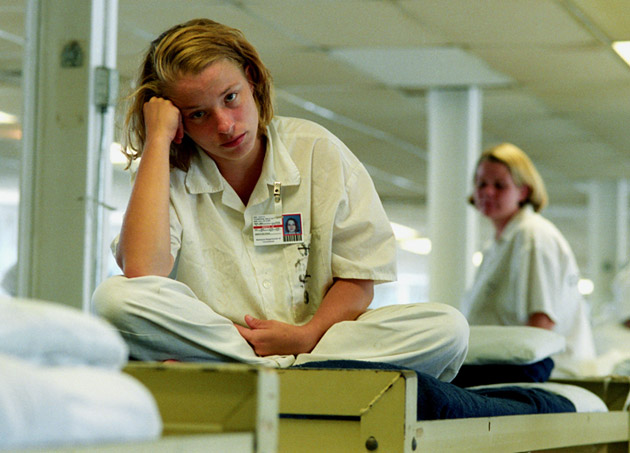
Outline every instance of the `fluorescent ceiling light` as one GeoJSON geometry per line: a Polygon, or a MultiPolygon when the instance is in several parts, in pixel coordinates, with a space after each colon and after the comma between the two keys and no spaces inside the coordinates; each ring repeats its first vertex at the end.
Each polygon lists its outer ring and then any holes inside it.
{"type": "Polygon", "coordinates": [[[430,239],[421,237],[420,233],[414,229],[394,222],[390,222],[400,249],[416,254],[423,255],[428,255],[431,251],[432,245],[430,239]]]}
{"type": "Polygon", "coordinates": [[[1,111],[0,112],[0,124],[17,124],[18,120],[17,116],[1,111]]]}
{"type": "Polygon", "coordinates": [[[413,238],[415,239],[410,239],[399,241],[399,245],[401,249],[406,251],[420,255],[426,255],[430,254],[432,246],[430,239],[426,238],[413,238]]]}
{"type": "Polygon", "coordinates": [[[403,240],[415,238],[419,237],[419,233],[414,229],[397,223],[391,222],[392,229],[393,229],[396,240],[403,240]]]}
{"type": "Polygon", "coordinates": [[[630,41],[617,41],[612,43],[612,46],[616,53],[630,66],[630,41]]]}

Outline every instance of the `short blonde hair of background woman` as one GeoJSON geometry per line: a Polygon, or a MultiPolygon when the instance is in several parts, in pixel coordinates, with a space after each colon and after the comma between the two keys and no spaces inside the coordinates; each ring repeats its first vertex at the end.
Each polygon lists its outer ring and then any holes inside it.
{"type": "MultiPolygon", "coordinates": [[[[516,185],[520,187],[525,186],[529,187],[529,193],[527,198],[523,201],[521,205],[530,204],[536,212],[540,212],[548,203],[548,195],[542,178],[526,153],[516,146],[510,143],[503,143],[487,149],[486,149],[479,158],[475,167],[475,174],[480,164],[485,161],[497,162],[505,165],[508,169],[516,185]]],[[[469,196],[469,202],[474,205],[473,195],[469,196]]]]}

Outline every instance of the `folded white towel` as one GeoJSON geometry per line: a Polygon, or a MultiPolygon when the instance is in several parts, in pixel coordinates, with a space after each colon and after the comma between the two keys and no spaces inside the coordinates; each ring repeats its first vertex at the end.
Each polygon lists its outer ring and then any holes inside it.
{"type": "Polygon", "coordinates": [[[88,365],[120,369],[126,364],[128,357],[128,349],[119,333],[107,322],[97,317],[73,308],[50,302],[28,299],[22,299],[0,296],[0,354],[11,355],[36,364],[59,365],[88,365]]]}
{"type": "Polygon", "coordinates": [[[147,389],[130,376],[119,371],[93,367],[77,366],[64,367],[60,366],[51,367],[37,365],[8,356],[0,355],[0,450],[5,449],[83,445],[100,443],[154,440],[160,437],[162,427],[161,419],[154,399],[147,389]]]}

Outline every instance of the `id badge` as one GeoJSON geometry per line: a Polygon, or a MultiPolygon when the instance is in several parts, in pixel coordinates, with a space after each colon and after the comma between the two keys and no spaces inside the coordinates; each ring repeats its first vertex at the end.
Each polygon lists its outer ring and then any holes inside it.
{"type": "Polygon", "coordinates": [[[276,215],[270,214],[253,216],[252,220],[253,224],[253,230],[254,246],[260,246],[299,243],[303,242],[301,215],[300,213],[292,214],[276,215]]]}

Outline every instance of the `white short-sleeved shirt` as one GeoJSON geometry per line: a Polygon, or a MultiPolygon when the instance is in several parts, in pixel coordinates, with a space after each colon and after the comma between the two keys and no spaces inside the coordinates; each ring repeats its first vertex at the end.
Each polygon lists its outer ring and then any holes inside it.
{"type": "Polygon", "coordinates": [[[273,120],[267,130],[267,149],[261,175],[246,207],[222,176],[213,160],[201,151],[194,156],[188,172],[172,170],[170,192],[171,254],[178,259],[176,279],[188,285],[198,297],[218,313],[234,321],[242,322],[245,313],[263,319],[272,319],[299,325],[309,321],[335,278],[366,279],[378,282],[395,280],[395,242],[391,227],[367,171],[341,141],[322,127],[310,121],[278,117],[273,120]],[[252,216],[273,214],[280,211],[284,214],[301,214],[303,243],[254,246],[252,216]],[[280,206],[275,202],[273,192],[276,181],[281,184],[280,206]]]}
{"type": "Polygon", "coordinates": [[[462,309],[471,325],[525,325],[532,314],[538,312],[546,313],[555,323],[554,330],[567,338],[566,358],[589,359],[594,357],[594,345],[587,306],[578,290],[579,271],[571,248],[557,228],[545,218],[534,212],[530,205],[526,205],[508,224],[498,240],[494,240],[484,252],[484,257],[473,285],[464,298],[462,309]]]}

